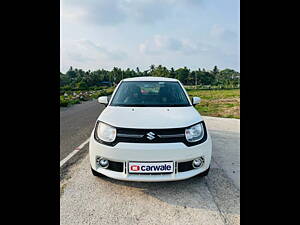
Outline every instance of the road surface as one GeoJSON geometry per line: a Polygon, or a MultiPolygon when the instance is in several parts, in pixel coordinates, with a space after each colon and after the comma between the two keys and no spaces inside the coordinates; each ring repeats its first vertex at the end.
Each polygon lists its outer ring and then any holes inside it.
{"type": "Polygon", "coordinates": [[[96,99],[92,101],[88,101],[81,104],[77,104],[70,107],[64,108],[66,107],[61,107],[60,112],[60,160],[62,160],[78,146],[86,140],[90,135],[95,123],[97,118],[100,114],[104,108],[104,106],[98,103],[96,99]]]}
{"type": "MultiPolygon", "coordinates": [[[[196,177],[184,181],[155,183],[143,183],[119,181],[108,178],[99,178],[91,175],[88,154],[83,154],[82,158],[68,168],[67,173],[61,181],[60,216],[61,224],[152,224],[198,224],[217,225],[230,224],[235,225],[240,223],[240,132],[239,128],[240,120],[234,119],[225,119],[209,117],[203,117],[213,140],[213,155],[210,173],[205,179],[196,177]]],[[[88,138],[96,120],[103,107],[95,101],[88,102],[65,109],[61,109],[61,159],[88,138]]],[[[87,152],[89,146],[86,145],[80,152],[87,152]]]]}

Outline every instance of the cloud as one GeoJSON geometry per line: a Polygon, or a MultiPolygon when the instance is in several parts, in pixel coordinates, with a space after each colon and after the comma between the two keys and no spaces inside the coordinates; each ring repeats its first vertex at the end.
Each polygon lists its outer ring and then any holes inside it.
{"type": "Polygon", "coordinates": [[[170,37],[162,35],[156,35],[151,38],[145,41],[139,45],[139,50],[141,54],[145,56],[145,60],[147,60],[148,64],[162,64],[171,66],[176,67],[175,65],[184,66],[190,66],[191,68],[204,67],[211,68],[215,65],[217,65],[221,68],[229,67],[232,68],[239,68],[239,54],[234,45],[229,48],[225,48],[223,44],[217,43],[213,41],[211,42],[205,42],[199,38],[197,39],[182,38],[178,38],[170,37]]]}
{"type": "Polygon", "coordinates": [[[155,35],[155,36],[148,40],[147,40],[139,45],[139,49],[141,53],[146,54],[154,55],[156,54],[160,54],[166,52],[175,52],[187,55],[193,54],[197,54],[203,52],[208,51],[208,50],[210,46],[202,43],[200,41],[194,42],[188,39],[178,39],[176,38],[159,35],[155,35]]]}
{"type": "Polygon", "coordinates": [[[76,22],[84,22],[88,24],[101,25],[114,25],[123,22],[126,18],[124,10],[122,7],[122,0],[63,0],[62,6],[63,10],[62,9],[64,18],[71,20],[76,20],[76,22]]]}
{"type": "Polygon", "coordinates": [[[128,18],[134,21],[135,22],[145,24],[152,24],[162,20],[166,18],[170,14],[171,4],[172,1],[168,0],[141,0],[137,1],[125,1],[123,5],[124,9],[127,14],[128,18]]]}
{"type": "Polygon", "coordinates": [[[61,70],[64,71],[71,66],[82,68],[91,69],[89,68],[103,67],[106,65],[115,65],[120,63],[124,63],[124,62],[128,57],[126,53],[122,51],[113,49],[109,49],[93,42],[89,40],[77,40],[73,41],[62,42],[61,45],[60,57],[61,59],[61,70]]]}
{"type": "Polygon", "coordinates": [[[110,69],[116,66],[124,68],[131,67],[147,68],[152,64],[160,64],[173,67],[190,66],[191,68],[204,67],[210,68],[215,65],[236,68],[239,64],[239,26],[237,13],[239,13],[238,0],[230,1],[221,1],[216,5],[216,1],[200,0],[61,0],[61,38],[62,48],[61,55],[62,69],[70,66],[89,69],[105,68],[110,69]]]}
{"type": "Polygon", "coordinates": [[[93,59],[78,52],[74,51],[69,51],[65,54],[67,54],[67,58],[68,56],[70,60],[77,62],[83,63],[91,61],[95,61],[93,59]]]}
{"type": "Polygon", "coordinates": [[[129,20],[136,23],[149,24],[153,24],[163,20],[172,16],[176,9],[176,8],[182,10],[182,6],[188,8],[192,6],[197,7],[202,0],[154,0],[62,0],[62,12],[64,18],[71,22],[83,22],[96,25],[105,25],[109,26],[123,23],[129,20]]]}
{"type": "Polygon", "coordinates": [[[224,41],[236,41],[237,39],[237,34],[231,30],[225,28],[217,24],[213,25],[210,31],[210,35],[214,38],[224,41]]]}
{"type": "Polygon", "coordinates": [[[127,58],[127,54],[125,52],[117,50],[109,50],[102,46],[96,44],[89,40],[81,40],[76,43],[79,45],[79,48],[83,48],[83,49],[91,54],[95,54],[110,60],[122,60],[126,58],[127,58]]]}

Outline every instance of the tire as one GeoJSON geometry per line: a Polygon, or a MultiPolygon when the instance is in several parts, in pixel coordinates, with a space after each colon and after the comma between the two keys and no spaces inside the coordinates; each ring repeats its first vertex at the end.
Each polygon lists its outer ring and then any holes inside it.
{"type": "Polygon", "coordinates": [[[208,175],[210,168],[210,166],[208,169],[198,175],[200,177],[204,177],[208,175]]]}
{"type": "Polygon", "coordinates": [[[99,173],[96,171],[91,167],[91,171],[94,176],[100,177],[104,176],[100,173],[99,173]]]}

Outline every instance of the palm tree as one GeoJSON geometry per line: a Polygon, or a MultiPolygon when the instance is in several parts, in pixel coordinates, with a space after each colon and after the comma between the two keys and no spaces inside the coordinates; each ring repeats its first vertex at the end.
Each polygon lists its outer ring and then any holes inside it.
{"type": "Polygon", "coordinates": [[[155,65],[152,64],[150,67],[151,72],[153,72],[155,68],[155,65]]]}

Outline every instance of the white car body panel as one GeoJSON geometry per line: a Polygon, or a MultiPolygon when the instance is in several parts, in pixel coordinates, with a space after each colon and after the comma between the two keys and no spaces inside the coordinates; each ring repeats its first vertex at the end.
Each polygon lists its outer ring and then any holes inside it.
{"type": "Polygon", "coordinates": [[[89,149],[94,149],[90,153],[90,162],[93,169],[109,177],[121,180],[136,181],[156,181],[154,182],[165,181],[180,180],[192,177],[208,169],[211,160],[212,148],[211,136],[209,134],[206,141],[199,145],[187,147],[182,143],[158,143],[154,144],[142,143],[118,143],[116,146],[112,147],[101,144],[97,142],[92,134],[90,138],[89,149]],[[201,168],[175,174],[155,175],[142,175],[130,174],[126,171],[120,173],[101,168],[95,168],[95,156],[102,156],[109,160],[128,163],[130,161],[170,161],[183,162],[192,160],[201,156],[205,156],[205,165],[201,168]]]}
{"type": "Polygon", "coordinates": [[[98,118],[98,120],[106,123],[116,127],[137,128],[157,129],[162,128],[175,128],[186,127],[194,124],[203,120],[200,115],[197,111],[193,106],[185,107],[127,107],[109,106],[105,108],[98,118]]]}
{"type": "MultiPolygon", "coordinates": [[[[212,143],[210,135],[207,130],[207,140],[200,144],[188,147],[183,143],[128,143],[118,142],[114,147],[102,144],[95,140],[93,130],[90,138],[89,147],[89,152],[90,162],[92,169],[106,176],[120,180],[153,182],[178,180],[187,179],[205,171],[209,168],[212,152],[212,143]],[[128,161],[150,162],[173,161],[174,163],[190,161],[200,157],[205,157],[205,164],[200,168],[198,168],[184,172],[175,171],[171,174],[158,174],[154,175],[132,174],[128,174],[128,161]],[[100,156],[111,161],[120,162],[124,162],[124,168],[123,172],[117,172],[96,166],[96,156],[100,156]]],[[[99,116],[98,120],[115,127],[124,128],[149,129],[181,128],[191,126],[204,120],[193,106],[183,107],[129,107],[109,106],[120,84],[124,81],[177,81],[182,87],[191,105],[191,102],[186,91],[178,80],[169,78],[149,77],[126,79],[120,82],[113,93],[108,105],[99,116]]]]}

